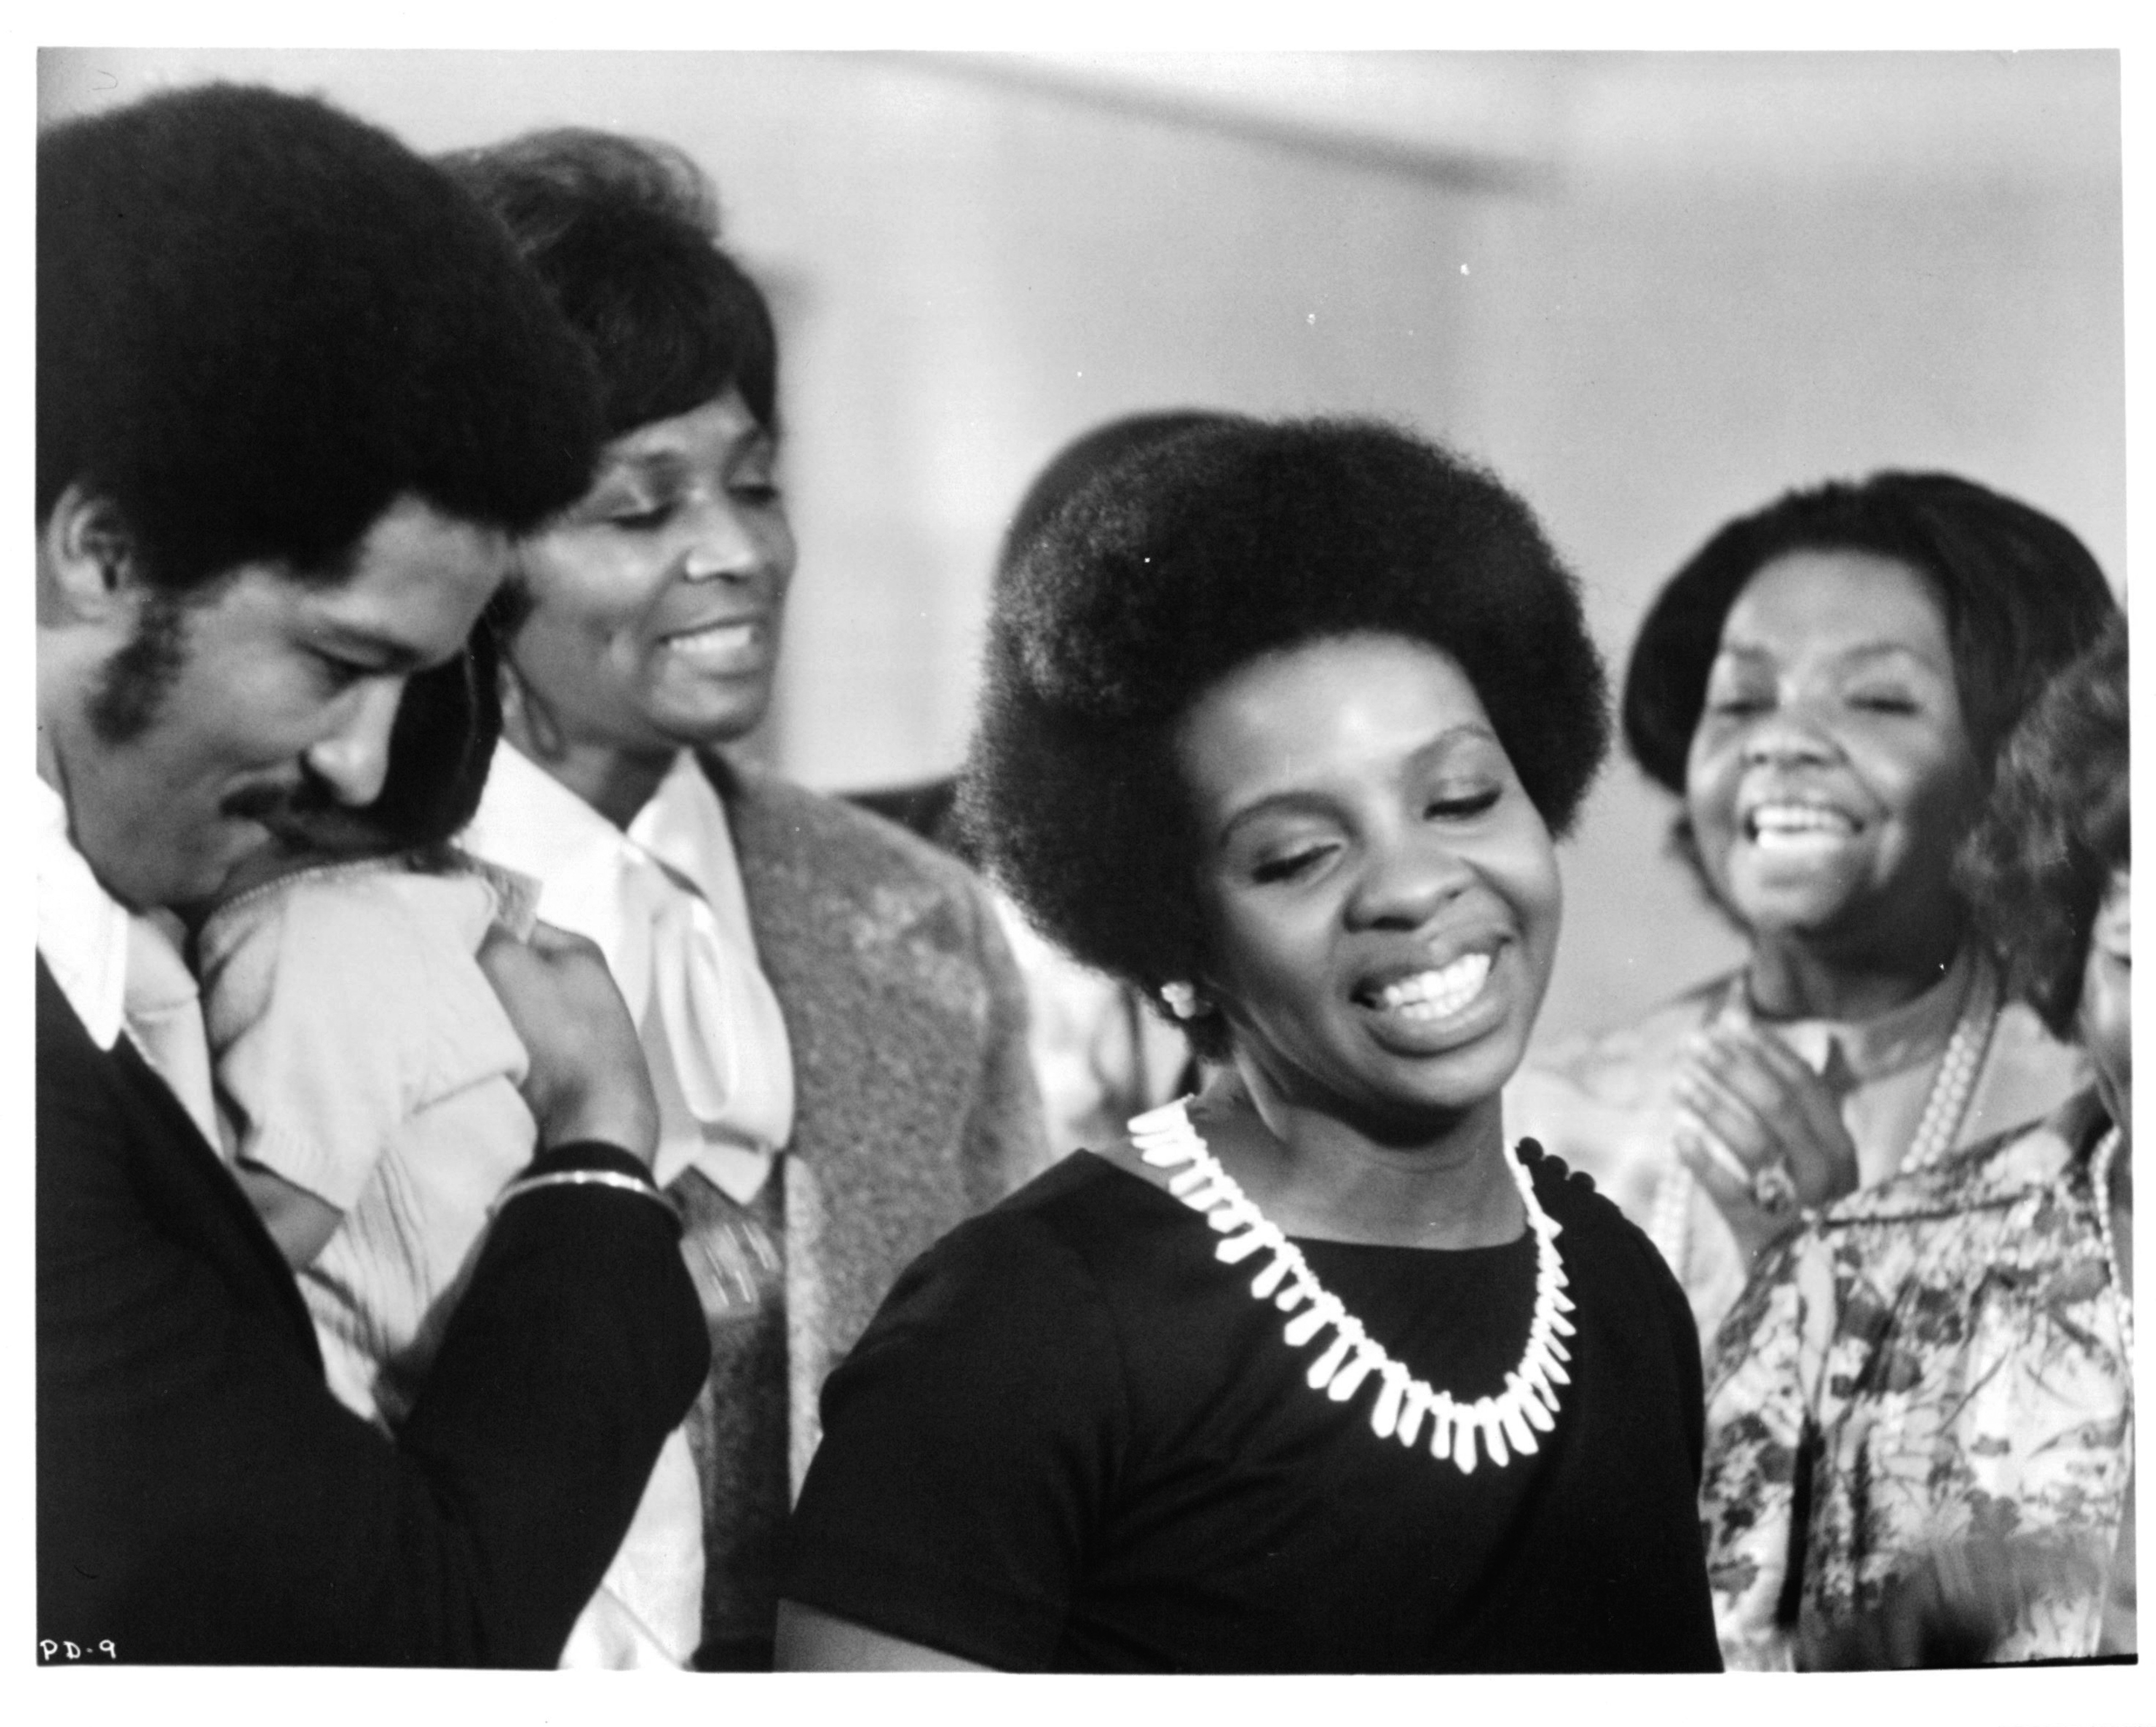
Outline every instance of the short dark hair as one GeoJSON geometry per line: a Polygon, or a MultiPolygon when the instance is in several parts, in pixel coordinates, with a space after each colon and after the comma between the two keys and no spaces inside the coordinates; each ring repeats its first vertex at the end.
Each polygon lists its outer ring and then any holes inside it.
{"type": "Polygon", "coordinates": [[[2055,1036],[2072,1037],[2092,925],[2112,873],[2131,861],[2129,746],[2128,640],[2124,614],[2113,614],[2095,645],[2060,672],[2030,707],[2001,753],[1987,810],[1957,859],[1959,883],[1978,927],[2000,959],[2009,989],[2033,1006],[2055,1036]]]}
{"type": "Polygon", "coordinates": [[[240,85],[213,85],[177,90],[46,130],[38,148],[38,520],[44,522],[71,484],[110,500],[126,524],[149,583],[184,593],[244,563],[280,561],[303,580],[342,580],[357,543],[393,502],[413,494],[446,516],[520,534],[574,500],[588,486],[599,435],[589,368],[562,322],[495,226],[440,173],[390,136],[315,100],[240,85]]]}
{"type": "MultiPolygon", "coordinates": [[[[1606,685],[1573,581],[1521,498],[1483,469],[1402,429],[1369,420],[1314,419],[1271,423],[1229,419],[1140,448],[1099,470],[1047,521],[995,592],[989,624],[980,715],[961,790],[962,817],[990,866],[1039,926],[1079,958],[1153,994],[1163,982],[1202,973],[1196,835],[1172,750],[1174,727],[1205,691],[1256,657],[1316,640],[1376,631],[1424,641],[1455,659],[1472,683],[1527,794],[1553,833],[1566,831],[1608,747],[1606,685]]],[[[1194,1042],[1217,1055],[1223,1031],[1212,1018],[1193,1022],[1194,1042]]]]}
{"type": "Polygon", "coordinates": [[[1620,705],[1628,750],[1650,778],[1682,797],[1687,757],[1725,619],[1743,590],[1760,568],[1787,553],[1806,550],[1862,551],[1908,564],[1933,584],[1946,619],[1960,702],[1979,772],[1986,777],[2006,732],[2049,676],[2092,640],[2117,604],[2093,557],[2064,524],[2024,503],[1953,474],[1884,470],[1856,482],[1833,481],[1786,493],[1765,507],[1725,523],[1671,578],[1653,602],[1631,649],[1620,705]]]}
{"type": "Polygon", "coordinates": [[[777,433],[777,339],[762,292],[720,244],[716,199],[709,180],[687,155],[668,144],[585,128],[554,128],[438,158],[443,168],[501,221],[586,346],[598,368],[607,437],[695,409],[735,387],[761,426],[777,433]]]}

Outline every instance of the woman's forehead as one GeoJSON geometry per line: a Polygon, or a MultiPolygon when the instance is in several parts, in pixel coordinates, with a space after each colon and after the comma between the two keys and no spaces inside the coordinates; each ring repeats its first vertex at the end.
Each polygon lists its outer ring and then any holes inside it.
{"type": "Polygon", "coordinates": [[[1221,809],[1254,804],[1340,778],[1395,773],[1403,763],[1470,744],[1481,748],[1495,742],[1495,732],[1471,681],[1451,657],[1427,644],[1394,636],[1353,636],[1306,643],[1251,660],[1222,679],[1199,697],[1178,730],[1183,768],[1201,801],[1221,809]]]}
{"type": "Polygon", "coordinates": [[[1854,549],[1806,550],[1788,553],[1766,563],[1752,577],[1729,609],[1722,630],[1721,650],[1785,657],[1799,653],[1846,658],[1902,653],[1950,666],[1951,650],[1947,619],[1931,578],[1907,563],[1877,553],[1854,549]]]}
{"type": "Polygon", "coordinates": [[[601,472],[654,464],[681,463],[729,453],[751,443],[770,443],[772,438],[733,386],[716,397],[691,409],[634,427],[608,442],[601,455],[601,472]]]}

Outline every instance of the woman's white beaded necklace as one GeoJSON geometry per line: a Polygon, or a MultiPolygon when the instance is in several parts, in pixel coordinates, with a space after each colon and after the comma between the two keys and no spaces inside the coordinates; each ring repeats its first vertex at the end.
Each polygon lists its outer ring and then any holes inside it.
{"type": "Polygon", "coordinates": [[[2128,1365],[2134,1357],[2134,1334],[2133,1305],[2122,1271],[2112,1216],[2111,1183],[2112,1169],[2124,1140],[2120,1128],[2113,1125],[2101,1139],[2092,1159],[2092,1178],[2100,1235],[2111,1285],[2117,1302],[2121,1334],[2128,1365]]]}
{"type": "Polygon", "coordinates": [[[1272,1257],[1250,1285],[1252,1297],[1292,1314],[1283,1333],[1290,1348],[1302,1349],[1330,1327],[1333,1338],[1308,1369],[1306,1384],[1344,1403],[1370,1378],[1380,1386],[1369,1420],[1375,1435],[1414,1447],[1426,1415],[1432,1423],[1429,1447],[1434,1458],[1450,1458],[1463,1473],[1472,1473],[1481,1455],[1502,1468],[1513,1456],[1537,1451],[1537,1431],[1551,1431],[1569,1355],[1561,1336],[1573,1334],[1565,1272],[1554,1241],[1562,1227],[1543,1210],[1533,1191],[1532,1179],[1510,1147],[1504,1153],[1537,1241],[1536,1301],[1526,1349],[1498,1395],[1462,1403],[1415,1377],[1386,1352],[1312,1273],[1299,1250],[1259,1210],[1212,1154],[1188,1118],[1186,1098],[1137,1117],[1127,1124],[1133,1143],[1148,1166],[1173,1170],[1168,1190],[1224,1236],[1214,1256],[1231,1266],[1266,1250],[1272,1257]]]}

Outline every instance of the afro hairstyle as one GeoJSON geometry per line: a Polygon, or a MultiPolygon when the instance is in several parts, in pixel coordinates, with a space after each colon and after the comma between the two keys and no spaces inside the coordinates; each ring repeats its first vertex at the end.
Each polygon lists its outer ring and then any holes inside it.
{"type": "MultiPolygon", "coordinates": [[[[1163,982],[1203,974],[1197,837],[1173,752],[1177,724],[1205,691],[1252,660],[1309,641],[1364,633],[1399,635],[1435,646],[1456,661],[1472,683],[1527,794],[1554,834],[1567,830],[1609,744],[1604,668],[1585,627],[1578,588],[1523,501],[1486,470],[1411,433],[1378,421],[1322,419],[1271,423],[1225,418],[1137,448],[1097,470],[1048,517],[996,589],[989,621],[981,710],[961,788],[961,816],[989,867],[1040,928],[1075,955],[1154,996],[1163,982]]],[[[1188,1025],[1202,1054],[1222,1055],[1224,1028],[1211,1015],[1188,1025]]]]}
{"type": "Polygon", "coordinates": [[[1145,411],[1119,417],[1092,427],[1063,446],[1038,473],[1016,505],[998,549],[995,574],[999,580],[1019,563],[1024,551],[1058,508],[1099,470],[1111,465],[1127,454],[1205,426],[1240,420],[1244,417],[1216,410],[1182,409],[1145,411]]]}
{"type": "Polygon", "coordinates": [[[356,545],[393,502],[413,494],[448,517],[520,534],[574,500],[588,485],[600,435],[589,362],[502,234],[444,175],[383,131],[312,99],[230,84],[182,89],[47,129],[38,145],[37,514],[44,522],[69,486],[110,500],[125,523],[147,583],[183,594],[246,563],[280,563],[300,580],[341,581],[356,545]]]}
{"type": "MultiPolygon", "coordinates": [[[[1177,409],[1142,412],[1116,419],[1092,428],[1065,445],[1035,476],[1015,506],[998,548],[993,580],[999,585],[1020,561],[1024,552],[1052,514],[1096,472],[1132,450],[1235,417],[1213,411],[1177,409]]],[[[959,817],[957,775],[947,775],[907,785],[855,794],[855,801],[927,838],[978,868],[982,861],[972,836],[959,817]]]]}
{"type": "Polygon", "coordinates": [[[2060,672],[2031,705],[2001,752],[1987,809],[1956,860],[1959,882],[1975,922],[1999,959],[2010,991],[2032,1006],[2056,1036],[2072,1037],[2092,929],[2112,872],[2130,865],[2128,640],[2124,614],[2114,613],[2095,645],[2060,672]]]}

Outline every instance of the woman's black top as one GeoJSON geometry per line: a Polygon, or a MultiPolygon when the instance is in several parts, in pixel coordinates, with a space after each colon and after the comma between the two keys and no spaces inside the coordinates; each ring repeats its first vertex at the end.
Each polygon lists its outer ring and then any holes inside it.
{"type": "MultiPolygon", "coordinates": [[[[1466,1473],[1429,1454],[1427,1421],[1414,1448],[1373,1433],[1374,1375],[1344,1404],[1310,1389],[1305,1376],[1323,1345],[1287,1346],[1281,1313],[1248,1288],[1269,1255],[1226,1267],[1201,1216],[1136,1175],[1080,1152],[939,1243],[910,1267],[823,1396],[824,1435],[792,1524],[784,1595],[871,1628],[1002,1669],[1281,1672],[1718,1669],[1696,1501],[1702,1451],[1702,1378],[1694,1324],[1681,1291],[1645,1236],[1580,1177],[1528,1143],[1521,1149],[1558,1236],[1575,1307],[1570,1382],[1537,1452],[1466,1473]]],[[[1502,1247],[1445,1251],[1299,1241],[1312,1272],[1410,1372],[1460,1400],[1499,1392],[1525,1346],[1533,1306],[1532,1233],[1502,1247]]]]}

